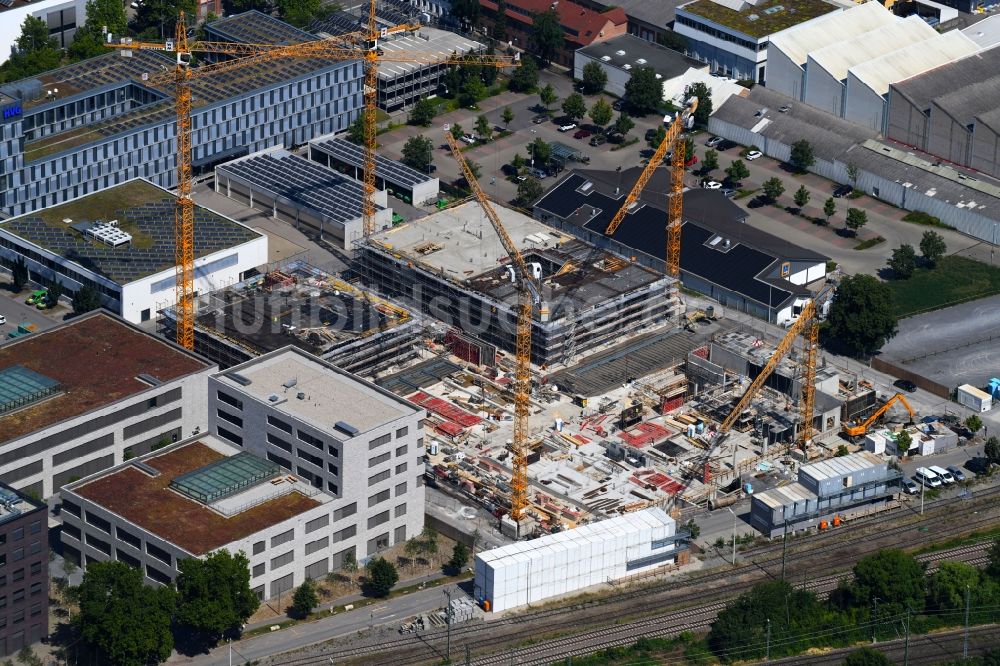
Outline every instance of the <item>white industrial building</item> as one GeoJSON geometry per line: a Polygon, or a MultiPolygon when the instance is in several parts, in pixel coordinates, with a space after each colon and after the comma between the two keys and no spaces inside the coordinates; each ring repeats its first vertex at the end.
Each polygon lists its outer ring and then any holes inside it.
{"type": "Polygon", "coordinates": [[[650,508],[542,537],[535,540],[518,542],[477,554],[475,560],[474,597],[489,611],[500,612],[643,572],[674,562],[679,552],[675,521],[660,508],[650,508]]]}
{"type": "MultiPolygon", "coordinates": [[[[42,282],[59,281],[68,292],[75,292],[87,284],[100,293],[104,306],[131,322],[148,321],[158,311],[176,303],[174,220],[176,198],[173,194],[142,179],[134,180],[55,206],[0,222],[0,264],[10,267],[20,258],[24,260],[34,280],[42,282]]],[[[197,205],[194,212],[195,255],[195,293],[207,293],[240,281],[250,271],[267,263],[267,237],[233,220],[197,205]]]]}
{"type": "Polygon", "coordinates": [[[7,0],[0,4],[0,64],[8,59],[19,36],[26,17],[30,15],[45,21],[51,38],[55,39],[59,48],[67,48],[72,42],[78,27],[86,22],[86,0],[7,0]]]}
{"type": "Polygon", "coordinates": [[[0,481],[48,498],[67,483],[95,473],[162,445],[188,437],[207,428],[207,381],[217,366],[190,352],[103,311],[89,313],[41,333],[23,335],[0,346],[0,481]]]}
{"type": "Polygon", "coordinates": [[[831,15],[790,29],[772,37],[767,84],[768,88],[827,112],[880,132],[885,130],[890,85],[977,52],[981,46],[958,29],[941,35],[917,15],[899,19],[877,2],[868,2],[841,13],[831,15]]]}
{"type": "Polygon", "coordinates": [[[284,471],[277,465],[210,436],[202,436],[143,456],[62,488],[62,545],[86,566],[95,561],[120,560],[142,571],[148,584],[168,584],[176,579],[183,559],[205,557],[216,551],[243,552],[250,559],[251,587],[260,599],[274,597],[307,578],[318,578],[328,573],[331,552],[341,546],[328,536],[332,497],[284,471]]]}

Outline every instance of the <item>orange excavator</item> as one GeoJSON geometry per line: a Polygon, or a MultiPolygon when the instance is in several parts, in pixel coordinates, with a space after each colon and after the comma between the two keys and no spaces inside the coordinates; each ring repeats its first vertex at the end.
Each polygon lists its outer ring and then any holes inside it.
{"type": "Polygon", "coordinates": [[[911,424],[915,417],[915,412],[902,394],[897,393],[880,407],[870,416],[864,421],[859,424],[851,422],[844,423],[842,427],[845,434],[852,438],[863,436],[867,433],[868,428],[886,413],[896,402],[900,402],[908,411],[911,424]]]}

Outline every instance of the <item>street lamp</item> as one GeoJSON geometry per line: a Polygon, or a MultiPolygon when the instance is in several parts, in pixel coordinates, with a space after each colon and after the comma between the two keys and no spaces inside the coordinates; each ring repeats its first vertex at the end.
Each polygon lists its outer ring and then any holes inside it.
{"type": "Polygon", "coordinates": [[[735,566],[736,564],[736,538],[737,516],[736,512],[730,507],[727,507],[727,509],[733,516],[732,546],[732,565],[735,566]]]}

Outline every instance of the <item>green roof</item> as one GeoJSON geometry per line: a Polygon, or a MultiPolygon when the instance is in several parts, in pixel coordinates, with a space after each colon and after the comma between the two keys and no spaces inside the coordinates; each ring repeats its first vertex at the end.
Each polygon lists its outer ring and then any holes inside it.
{"type": "Polygon", "coordinates": [[[277,464],[244,451],[233,456],[220,459],[205,466],[174,478],[169,484],[171,488],[191,498],[204,503],[210,503],[234,494],[279,475],[281,469],[277,464]]]}
{"type": "Polygon", "coordinates": [[[755,6],[747,5],[742,11],[736,11],[711,0],[698,0],[678,8],[757,39],[776,33],[801,23],[838,10],[836,6],[822,0],[765,0],[755,6]]]}

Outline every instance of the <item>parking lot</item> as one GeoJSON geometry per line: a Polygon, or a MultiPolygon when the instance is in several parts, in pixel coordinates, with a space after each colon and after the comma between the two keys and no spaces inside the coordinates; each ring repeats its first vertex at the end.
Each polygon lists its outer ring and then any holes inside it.
{"type": "Polygon", "coordinates": [[[25,323],[34,325],[37,332],[53,327],[70,313],[71,309],[64,300],[55,310],[47,311],[40,311],[33,306],[25,305],[24,300],[31,293],[31,289],[27,288],[19,295],[15,295],[10,288],[9,274],[0,274],[0,315],[4,316],[6,320],[5,324],[0,325],[0,343],[7,341],[9,333],[17,329],[19,324],[25,323]]]}

